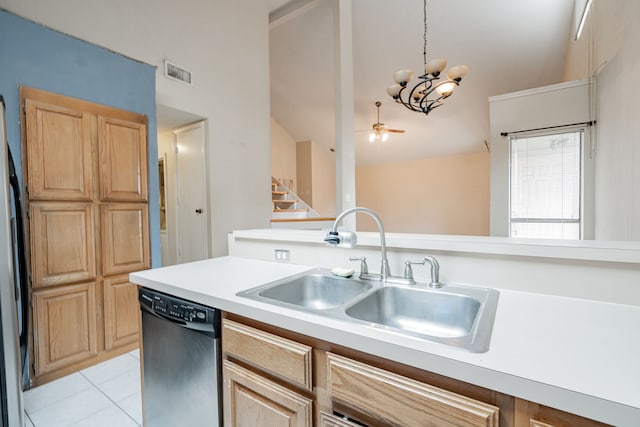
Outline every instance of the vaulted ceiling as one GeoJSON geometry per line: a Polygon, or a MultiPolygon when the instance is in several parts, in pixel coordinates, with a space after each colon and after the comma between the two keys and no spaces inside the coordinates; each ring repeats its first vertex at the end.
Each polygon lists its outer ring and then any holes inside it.
{"type": "MultiPolygon", "coordinates": [[[[573,20],[574,0],[487,0],[479,1],[457,0],[428,0],[428,17],[427,50],[428,58],[447,58],[449,65],[466,64],[470,70],[460,86],[444,105],[427,116],[407,110],[387,96],[385,89],[393,83],[392,72],[402,68],[412,68],[417,74],[422,68],[423,28],[423,2],[419,0],[353,0],[354,103],[356,159],[358,165],[486,151],[484,141],[489,139],[489,96],[561,82],[573,20]],[[393,134],[386,143],[369,143],[367,131],[377,119],[374,102],[382,101],[380,120],[389,127],[407,130],[405,134],[393,134]]],[[[334,106],[333,0],[270,0],[271,11],[291,9],[293,13],[273,24],[270,33],[271,89],[271,115],[297,140],[312,140],[334,147],[334,106]],[[292,7],[298,2],[303,8],[292,7]]]]}

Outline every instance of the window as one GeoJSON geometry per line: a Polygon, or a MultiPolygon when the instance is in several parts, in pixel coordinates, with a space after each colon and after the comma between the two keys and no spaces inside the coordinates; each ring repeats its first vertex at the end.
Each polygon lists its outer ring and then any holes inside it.
{"type": "Polygon", "coordinates": [[[509,224],[511,237],[562,239],[578,239],[582,238],[582,158],[584,142],[584,129],[573,131],[541,135],[515,136],[510,137],[510,211],[509,224]]]}

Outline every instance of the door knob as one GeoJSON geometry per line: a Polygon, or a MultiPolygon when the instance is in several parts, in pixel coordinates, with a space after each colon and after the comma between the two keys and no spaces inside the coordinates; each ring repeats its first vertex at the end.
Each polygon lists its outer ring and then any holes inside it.
{"type": "Polygon", "coordinates": [[[201,208],[197,208],[199,209],[195,209],[195,211],[197,214],[201,214],[203,213],[203,209],[201,208]]]}

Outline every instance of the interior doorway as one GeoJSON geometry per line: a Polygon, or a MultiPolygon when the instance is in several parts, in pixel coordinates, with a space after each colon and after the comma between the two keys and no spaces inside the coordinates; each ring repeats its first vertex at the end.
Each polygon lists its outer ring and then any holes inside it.
{"type": "Polygon", "coordinates": [[[161,188],[161,215],[165,218],[161,223],[162,266],[165,266],[207,258],[210,252],[209,235],[209,211],[206,164],[206,120],[201,116],[157,104],[158,148],[160,183],[164,182],[164,188],[161,188]]]}

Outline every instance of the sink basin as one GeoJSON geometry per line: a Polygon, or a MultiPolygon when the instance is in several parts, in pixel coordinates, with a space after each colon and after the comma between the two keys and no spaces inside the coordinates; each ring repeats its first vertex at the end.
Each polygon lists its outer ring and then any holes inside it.
{"type": "Polygon", "coordinates": [[[397,334],[445,344],[474,352],[488,351],[499,294],[497,290],[470,286],[446,285],[438,289],[433,289],[424,284],[408,286],[384,285],[380,282],[333,276],[327,269],[319,268],[238,293],[239,296],[269,304],[318,315],[350,323],[355,323],[397,334]]]}
{"type": "Polygon", "coordinates": [[[439,293],[394,287],[384,287],[366,297],[346,310],[346,314],[357,319],[380,324],[407,331],[441,337],[459,337],[469,334],[481,305],[478,300],[463,295],[439,293]]]}
{"type": "Polygon", "coordinates": [[[288,304],[312,310],[324,310],[341,306],[372,288],[372,284],[354,279],[341,278],[320,272],[315,272],[271,284],[239,295],[253,297],[257,299],[265,299],[281,303],[288,304]]]}
{"type": "Polygon", "coordinates": [[[448,285],[441,289],[387,286],[380,288],[347,307],[344,313],[351,318],[401,333],[437,341],[465,348],[471,351],[486,351],[497,304],[498,292],[491,289],[448,285]]]}

